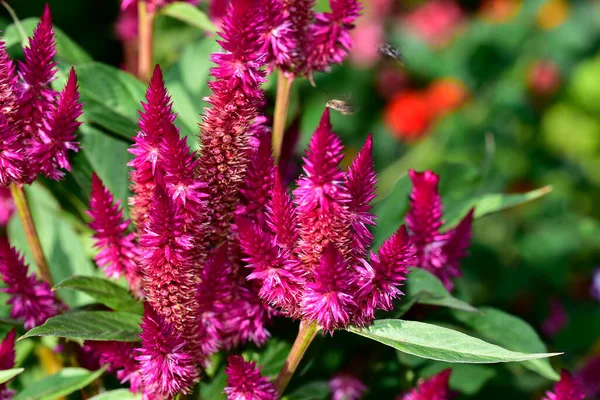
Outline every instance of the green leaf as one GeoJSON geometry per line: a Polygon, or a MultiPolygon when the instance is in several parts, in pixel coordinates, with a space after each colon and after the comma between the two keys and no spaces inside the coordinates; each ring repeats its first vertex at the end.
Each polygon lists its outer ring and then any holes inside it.
{"type": "Polygon", "coordinates": [[[11,368],[13,369],[1,370],[0,371],[0,385],[7,382],[24,371],[24,368],[11,368]]]}
{"type": "Polygon", "coordinates": [[[49,400],[68,395],[76,391],[84,388],[100,377],[105,372],[105,367],[93,372],[86,369],[80,368],[65,368],[56,374],[47,377],[32,383],[14,397],[14,400],[49,400]]]}
{"type": "Polygon", "coordinates": [[[87,120],[96,123],[106,129],[124,138],[129,139],[136,134],[138,111],[140,107],[140,101],[144,99],[145,91],[145,85],[133,76],[128,73],[113,67],[101,63],[93,62],[80,65],[76,67],[80,88],[81,98],[84,103],[84,115],[87,120]]]}
{"type": "Polygon", "coordinates": [[[399,179],[390,194],[375,206],[374,213],[377,218],[377,225],[374,231],[374,243],[373,248],[377,248],[386,239],[396,232],[400,225],[404,223],[404,213],[408,210],[409,202],[409,196],[412,186],[409,176],[405,175],[399,179]]]}
{"type": "Polygon", "coordinates": [[[225,372],[224,368],[221,368],[217,374],[213,378],[210,382],[202,381],[200,383],[200,399],[223,400],[227,399],[224,392],[227,382],[227,375],[225,372]]]}
{"type": "Polygon", "coordinates": [[[408,290],[407,295],[416,299],[416,303],[441,306],[471,312],[478,312],[478,309],[465,302],[454,297],[446,290],[443,284],[439,279],[429,272],[423,269],[417,268],[413,268],[408,276],[407,281],[408,290]]]}
{"type": "MultiPolygon", "coordinates": [[[[90,62],[92,61],[92,57],[61,30],[55,26],[56,39],[57,43],[57,57],[62,60],[71,65],[75,65],[90,62]]],[[[21,36],[16,25],[13,23],[8,26],[3,33],[2,38],[4,41],[7,49],[15,45],[21,45],[21,36]]],[[[28,18],[20,21],[26,34],[30,37],[39,21],[39,18],[28,18]]]]}
{"type": "Polygon", "coordinates": [[[54,289],[63,289],[80,291],[87,294],[97,301],[116,311],[124,311],[143,315],[143,305],[134,299],[128,290],[108,280],[101,278],[94,277],[74,276],[66,279],[56,285],[54,289]]]}
{"type": "Polygon", "coordinates": [[[508,350],[456,331],[435,325],[413,321],[397,320],[376,320],[372,326],[361,330],[353,327],[347,329],[352,333],[369,338],[392,347],[402,352],[429,359],[440,361],[462,363],[492,363],[521,361],[544,358],[561,354],[562,353],[547,353],[527,354],[508,350]]]}
{"type": "Polygon", "coordinates": [[[306,384],[293,391],[292,393],[283,397],[283,400],[323,400],[328,399],[330,395],[330,391],[329,386],[327,381],[315,381],[306,384]]]}
{"type": "Polygon", "coordinates": [[[276,377],[285,362],[291,348],[291,344],[285,341],[275,338],[271,338],[263,348],[255,351],[249,351],[244,353],[245,358],[250,361],[254,361],[261,366],[261,375],[269,377],[276,377]]]}
{"type": "Polygon", "coordinates": [[[475,212],[474,217],[478,218],[532,201],[541,197],[549,193],[552,189],[549,185],[526,193],[512,194],[508,194],[488,193],[466,199],[448,206],[445,214],[446,226],[451,227],[457,224],[460,220],[471,208],[475,207],[475,212]]]}
{"type": "Polygon", "coordinates": [[[418,374],[424,378],[428,378],[448,368],[452,368],[452,372],[450,377],[449,384],[450,388],[468,395],[475,395],[488,381],[496,376],[496,371],[490,367],[481,365],[461,364],[435,363],[422,369],[418,374]]]}
{"type": "MultiPolygon", "coordinates": [[[[489,307],[480,308],[481,314],[468,314],[460,312],[453,313],[457,319],[472,329],[483,338],[506,348],[510,350],[524,352],[543,352],[547,351],[546,347],[533,328],[527,323],[521,319],[497,309],[489,307]]],[[[549,363],[550,360],[540,359],[523,362],[523,366],[551,380],[559,380],[559,376],[549,363]]]]}
{"type": "Polygon", "coordinates": [[[141,393],[133,393],[128,389],[116,389],[99,394],[90,398],[89,400],[141,400],[142,398],[141,393]]]}
{"type": "Polygon", "coordinates": [[[95,311],[80,311],[61,315],[48,319],[43,325],[33,328],[20,338],[19,340],[30,337],[37,336],[55,336],[72,339],[78,339],[104,341],[112,341],[135,342],[140,340],[138,336],[141,332],[139,325],[140,321],[140,316],[135,314],[123,312],[95,311]]]}
{"type": "Polygon", "coordinates": [[[204,31],[212,32],[216,32],[217,30],[216,26],[212,23],[206,14],[196,7],[189,3],[185,2],[176,2],[170,4],[163,8],[161,14],[174,18],[204,31]]]}

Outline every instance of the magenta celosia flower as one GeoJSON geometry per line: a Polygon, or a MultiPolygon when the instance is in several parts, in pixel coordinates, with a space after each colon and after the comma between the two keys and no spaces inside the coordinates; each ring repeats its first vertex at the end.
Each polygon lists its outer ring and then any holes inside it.
{"type": "Polygon", "coordinates": [[[354,296],[356,281],[346,262],[332,244],[327,246],[321,258],[320,265],[313,270],[314,282],[307,282],[302,299],[303,316],[310,321],[316,321],[322,328],[324,332],[332,333],[334,329],[348,326],[351,319],[351,313],[356,305],[354,296]]]}
{"type": "Polygon", "coordinates": [[[331,393],[331,400],[358,400],[362,398],[367,388],[363,382],[355,376],[347,373],[336,373],[329,381],[329,389],[331,393]]]}
{"type": "Polygon", "coordinates": [[[545,397],[541,400],[582,400],[586,397],[584,393],[580,387],[579,381],[572,376],[569,372],[563,370],[561,373],[561,377],[560,381],[555,384],[553,390],[546,392],[545,397]]]}
{"type": "Polygon", "coordinates": [[[314,20],[314,15],[313,8],[316,0],[284,0],[284,9],[287,13],[290,24],[290,30],[289,35],[295,46],[290,52],[288,61],[279,67],[289,76],[302,75],[306,68],[307,62],[307,53],[310,47],[314,45],[309,34],[309,26],[314,20]]]}
{"type": "Polygon", "coordinates": [[[470,242],[473,217],[473,209],[464,217],[455,228],[443,233],[439,231],[444,223],[443,218],[443,210],[438,190],[439,176],[432,171],[418,172],[410,169],[409,174],[414,186],[410,196],[410,208],[406,217],[406,222],[410,232],[411,241],[415,244],[417,259],[417,265],[435,274],[444,284],[448,290],[452,290],[453,286],[452,280],[460,275],[459,262],[465,255],[470,242]]]}
{"type": "Polygon", "coordinates": [[[296,43],[290,17],[290,12],[285,5],[284,0],[263,0],[263,10],[266,14],[266,27],[263,39],[265,48],[263,49],[267,54],[267,62],[270,66],[270,68],[289,65],[292,60],[292,55],[296,47],[296,43]]]}
{"type": "Polygon", "coordinates": [[[149,212],[146,228],[139,241],[140,255],[140,260],[139,264],[144,278],[144,291],[147,300],[152,307],[181,333],[187,342],[186,349],[200,360],[202,355],[194,349],[200,345],[197,341],[198,328],[196,318],[199,313],[195,301],[195,291],[197,280],[195,275],[192,254],[194,243],[192,235],[184,231],[185,217],[183,209],[177,205],[168,194],[163,181],[158,174],[149,212]]]}
{"type": "Polygon", "coordinates": [[[248,362],[244,361],[243,357],[238,355],[228,356],[228,364],[226,371],[228,376],[226,388],[224,390],[227,395],[228,400],[278,400],[279,396],[274,385],[265,378],[260,375],[260,367],[254,362],[248,362]]]}
{"type": "Polygon", "coordinates": [[[450,395],[448,384],[452,369],[447,369],[419,383],[418,387],[403,396],[398,398],[397,400],[448,400],[450,395]]]}
{"type": "Polygon", "coordinates": [[[347,56],[352,47],[352,39],[350,35],[350,30],[354,28],[354,22],[360,13],[361,7],[359,1],[355,0],[330,0],[331,12],[315,13],[315,21],[309,28],[308,33],[311,38],[311,50],[307,55],[307,72],[309,75],[317,71],[325,71],[333,64],[341,63],[347,56]]]}
{"type": "Polygon", "coordinates": [[[104,341],[87,341],[84,343],[98,355],[100,365],[107,364],[109,365],[108,371],[116,374],[116,376],[122,384],[128,382],[130,386],[130,391],[134,393],[139,392],[142,388],[142,378],[138,370],[138,365],[135,358],[136,354],[136,350],[133,344],[128,342],[104,341]]]}
{"type": "Polygon", "coordinates": [[[137,250],[134,243],[136,233],[126,233],[131,221],[123,219],[123,212],[120,206],[120,201],[114,202],[113,196],[94,172],[92,178],[92,188],[90,198],[90,208],[88,212],[92,219],[89,225],[95,232],[94,237],[95,241],[94,246],[101,251],[95,257],[97,264],[103,269],[106,276],[110,278],[116,278],[125,275],[133,294],[142,295],[141,276],[136,262],[137,250]]]}
{"type": "Polygon", "coordinates": [[[24,152],[20,142],[19,137],[14,125],[3,112],[0,116],[0,186],[6,187],[13,182],[18,181],[22,178],[24,158],[24,152]]]}
{"type": "Polygon", "coordinates": [[[142,331],[140,335],[141,341],[141,348],[137,349],[139,354],[136,358],[139,364],[139,371],[142,377],[145,391],[151,394],[169,399],[179,393],[190,393],[193,384],[199,379],[194,357],[185,350],[186,342],[176,328],[164,318],[155,312],[150,305],[146,304],[144,316],[141,325],[142,331]]]}
{"type": "Polygon", "coordinates": [[[278,170],[276,170],[274,176],[273,188],[270,201],[267,207],[268,214],[267,217],[267,224],[275,235],[275,239],[278,245],[289,252],[293,251],[297,244],[298,237],[296,212],[289,194],[283,185],[278,170]]]}
{"type": "Polygon", "coordinates": [[[18,82],[15,67],[6,50],[5,43],[0,40],[0,110],[3,115],[10,119],[14,116],[17,97],[16,98],[17,82],[18,82]]]}
{"type": "Polygon", "coordinates": [[[27,275],[28,268],[24,263],[24,259],[15,249],[11,248],[8,242],[5,238],[0,238],[0,274],[7,287],[0,290],[5,293],[9,294],[10,298],[7,303],[12,305],[11,314],[11,318],[19,319],[24,321],[26,329],[30,329],[45,322],[48,318],[52,317],[60,313],[62,307],[56,298],[49,285],[45,282],[38,280],[34,274],[27,275]]]}
{"type": "Polygon", "coordinates": [[[7,226],[10,219],[16,210],[15,205],[10,192],[9,188],[0,187],[0,233],[3,228],[7,226]]]}
{"type": "MultiPolygon", "coordinates": [[[[15,344],[16,330],[12,329],[7,335],[0,343],[0,370],[4,370],[11,369],[15,367],[15,344]]],[[[14,396],[15,392],[7,387],[5,382],[0,385],[0,399],[5,400],[10,400],[14,396]]]]}
{"type": "Polygon", "coordinates": [[[82,113],[82,105],[79,101],[79,95],[75,71],[72,67],[65,87],[58,97],[55,108],[48,114],[38,132],[40,141],[34,143],[31,152],[31,157],[37,162],[42,173],[49,178],[57,180],[61,179],[65,174],[59,168],[70,171],[71,167],[67,154],[69,150],[77,152],[80,144],[74,141],[75,137],[75,132],[81,123],[76,120],[82,113]]]}
{"type": "Polygon", "coordinates": [[[580,383],[583,390],[590,400],[600,397],[600,353],[587,359],[585,363],[577,373],[576,378],[580,383]]]}

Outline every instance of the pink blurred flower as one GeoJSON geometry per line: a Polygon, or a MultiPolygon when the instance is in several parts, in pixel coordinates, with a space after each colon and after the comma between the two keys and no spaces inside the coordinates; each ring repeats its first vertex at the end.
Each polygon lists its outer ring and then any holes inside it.
{"type": "Polygon", "coordinates": [[[354,44],[353,48],[350,54],[350,58],[353,63],[359,67],[363,68],[367,68],[373,65],[380,57],[377,49],[384,39],[384,34],[382,21],[378,20],[366,20],[363,22],[359,22],[356,27],[352,32],[352,37],[354,44]]]}
{"type": "Polygon", "coordinates": [[[458,3],[452,0],[433,0],[425,3],[409,13],[403,19],[404,26],[417,35],[431,46],[439,47],[444,45],[449,42],[457,31],[464,18],[464,14],[458,3]]]}
{"type": "MultiPolygon", "coordinates": [[[[4,370],[11,369],[15,367],[15,344],[16,330],[12,329],[0,343],[0,370],[4,370]]],[[[14,396],[15,392],[7,387],[7,383],[2,383],[0,386],[0,400],[10,400],[14,396]]]]}
{"type": "Polygon", "coordinates": [[[337,373],[329,381],[329,387],[331,394],[331,400],[358,400],[362,398],[367,388],[363,382],[359,380],[356,376],[344,373],[337,373]]]}
{"type": "Polygon", "coordinates": [[[16,210],[15,205],[10,192],[9,188],[0,187],[0,228],[5,227],[16,210]]]}
{"type": "Polygon", "coordinates": [[[550,337],[554,337],[567,326],[569,321],[569,317],[563,304],[559,297],[553,297],[549,302],[549,312],[547,318],[543,321],[541,329],[544,334],[550,337]]]}
{"type": "Polygon", "coordinates": [[[563,370],[561,373],[561,380],[554,385],[553,391],[547,391],[544,398],[541,400],[581,400],[585,399],[585,395],[580,387],[580,382],[576,379],[568,372],[563,370]]]}

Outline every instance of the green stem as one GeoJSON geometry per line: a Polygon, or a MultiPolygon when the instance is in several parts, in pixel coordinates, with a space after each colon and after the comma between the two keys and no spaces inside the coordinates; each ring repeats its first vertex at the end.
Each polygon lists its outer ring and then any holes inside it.
{"type": "Polygon", "coordinates": [[[301,360],[312,341],[315,337],[319,329],[315,322],[308,324],[304,321],[301,321],[299,331],[296,339],[283,367],[282,368],[275,383],[279,394],[283,394],[297,368],[301,360]]]}
{"type": "Polygon", "coordinates": [[[39,237],[32,217],[26,194],[22,186],[16,183],[12,183],[10,186],[11,193],[24,228],[25,233],[28,243],[33,255],[34,261],[38,267],[41,278],[52,287],[54,284],[47,260],[43,251],[39,237]]]}
{"type": "Polygon", "coordinates": [[[28,41],[28,37],[22,25],[15,12],[4,0],[0,0],[0,4],[5,8],[11,17],[18,31],[21,38],[21,42],[23,47],[27,46],[28,41]]]}
{"type": "Polygon", "coordinates": [[[149,82],[151,78],[153,65],[153,43],[154,25],[155,13],[148,10],[147,5],[145,1],[138,1],[138,39],[139,43],[138,48],[138,78],[145,82],[149,82]]]}
{"type": "Polygon", "coordinates": [[[275,163],[279,162],[285,131],[287,114],[288,110],[291,89],[293,81],[293,77],[286,77],[284,73],[280,70],[278,71],[277,90],[277,94],[275,106],[273,128],[272,136],[273,154],[275,159],[275,163]]]}

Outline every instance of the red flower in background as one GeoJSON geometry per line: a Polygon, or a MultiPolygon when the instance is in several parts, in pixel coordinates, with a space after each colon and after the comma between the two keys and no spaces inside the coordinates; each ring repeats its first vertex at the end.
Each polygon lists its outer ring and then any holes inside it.
{"type": "Polygon", "coordinates": [[[384,117],[386,124],[391,130],[394,136],[409,141],[417,139],[423,135],[431,123],[433,118],[433,114],[427,98],[423,93],[415,91],[407,91],[399,94],[393,98],[386,107],[384,117]]]}
{"type": "Polygon", "coordinates": [[[468,91],[464,84],[460,80],[452,78],[443,78],[433,82],[427,89],[425,95],[434,114],[438,115],[442,115],[453,111],[462,105],[468,96],[468,91]]]}
{"type": "Polygon", "coordinates": [[[529,69],[527,77],[527,83],[529,88],[534,94],[542,96],[549,96],[555,93],[559,89],[561,82],[560,72],[556,64],[550,61],[536,61],[529,69]]]}

